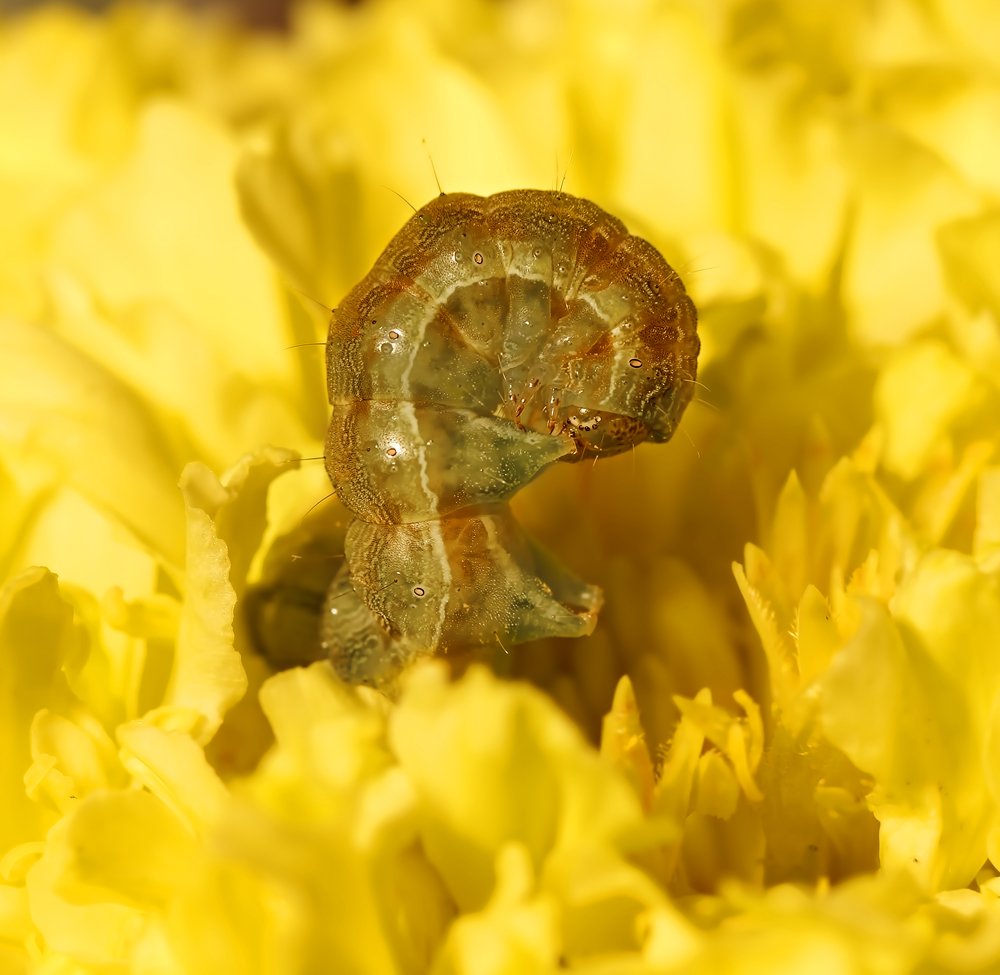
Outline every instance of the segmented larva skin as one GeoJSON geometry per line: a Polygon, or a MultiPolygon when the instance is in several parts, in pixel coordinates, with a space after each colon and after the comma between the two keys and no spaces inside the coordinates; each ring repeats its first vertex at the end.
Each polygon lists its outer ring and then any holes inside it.
{"type": "Polygon", "coordinates": [[[336,493],[357,519],[348,530],[345,567],[331,586],[324,613],[322,641],[339,673],[352,682],[382,684],[415,657],[448,649],[590,633],[602,595],[562,569],[523,535],[506,506],[510,497],[551,463],[612,455],[644,441],[668,441],[693,393],[698,350],[696,311],[678,275],[655,249],[593,203],[562,193],[519,189],[494,195],[443,194],[416,213],[332,315],[327,350],[328,384],[332,414],[326,445],[326,466],[336,493]]]}

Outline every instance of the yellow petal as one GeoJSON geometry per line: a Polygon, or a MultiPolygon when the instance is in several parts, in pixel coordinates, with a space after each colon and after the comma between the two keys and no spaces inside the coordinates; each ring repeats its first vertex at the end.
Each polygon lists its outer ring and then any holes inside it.
{"type": "Polygon", "coordinates": [[[913,478],[921,471],[931,454],[950,433],[950,426],[964,414],[976,412],[984,400],[984,392],[971,369],[939,342],[914,343],[898,353],[882,372],[875,393],[877,413],[886,430],[884,462],[888,470],[905,478],[913,478]]]}
{"type": "Polygon", "coordinates": [[[758,706],[744,693],[738,692],[736,696],[737,702],[746,713],[746,719],[737,718],[720,708],[697,700],[675,699],[683,716],[695,725],[704,736],[729,760],[735,780],[748,798],[755,801],[762,797],[752,777],[760,761],[763,748],[763,729],[758,706]]]}
{"type": "Polygon", "coordinates": [[[596,135],[598,131],[618,133],[615,143],[623,148],[604,164],[612,176],[613,193],[627,213],[635,213],[652,225],[667,228],[670,235],[729,226],[733,204],[730,176],[734,162],[724,78],[718,48],[712,44],[705,22],[682,7],[661,7],[639,4],[610,24],[601,4],[582,4],[570,22],[577,33],[569,37],[575,45],[573,72],[585,125],[596,135]],[[671,152],[664,145],[665,134],[684,151],[671,152]],[[664,98],[664,92],[686,90],[685,98],[664,98]],[[669,178],[664,178],[664,152],[670,154],[669,178]]]}
{"type": "MultiPolygon", "coordinates": [[[[822,288],[840,245],[845,209],[850,187],[850,173],[841,127],[835,114],[797,90],[790,94],[786,79],[754,79],[755,83],[737,86],[735,119],[745,157],[741,168],[747,183],[745,192],[749,231],[779,252],[793,274],[813,289],[822,288]]],[[[829,36],[812,39],[817,59],[829,51],[829,36]]],[[[737,38],[737,44],[753,45],[746,32],[737,38]]],[[[792,48],[792,56],[801,56],[801,49],[792,48]]]]}
{"type": "Polygon", "coordinates": [[[112,740],[97,720],[83,709],[78,707],[68,710],[71,717],[45,708],[37,712],[31,726],[31,745],[33,765],[25,774],[25,786],[31,798],[49,803],[61,813],[67,812],[77,800],[99,789],[113,785],[120,786],[125,783],[112,740]]]}
{"type": "Polygon", "coordinates": [[[126,791],[97,793],[80,801],[74,811],[49,832],[44,860],[54,862],[57,893],[72,903],[97,903],[107,900],[147,908],[165,903],[184,883],[194,850],[193,836],[159,799],[144,791],[126,791]]]}
{"type": "Polygon", "coordinates": [[[567,851],[566,855],[555,854],[547,866],[542,881],[542,889],[555,895],[559,916],[563,954],[578,963],[590,956],[637,950],[641,946],[643,921],[650,911],[665,906],[667,899],[664,890],[641,869],[610,849],[594,849],[567,851]]]}
{"type": "Polygon", "coordinates": [[[617,685],[611,711],[605,717],[602,727],[600,751],[602,757],[622,769],[629,778],[642,801],[643,807],[648,810],[652,805],[655,780],[653,764],[640,721],[638,709],[631,683],[627,676],[623,676],[617,685]]]}
{"type": "Polygon", "coordinates": [[[480,912],[463,916],[455,924],[432,972],[437,975],[516,975],[520,973],[550,971],[559,965],[559,937],[555,907],[549,898],[535,894],[533,890],[532,856],[524,847],[511,841],[498,852],[496,865],[497,887],[492,899],[480,912]]]}
{"type": "Polygon", "coordinates": [[[46,330],[7,319],[0,326],[0,439],[45,465],[97,505],[110,511],[142,542],[171,564],[179,565],[182,510],[173,488],[177,471],[166,433],[148,405],[89,357],[46,330]]]}
{"type": "Polygon", "coordinates": [[[23,887],[17,887],[0,882],[0,964],[4,971],[15,973],[30,972],[30,957],[26,946],[34,932],[30,916],[26,892],[23,887]]]}
{"type": "Polygon", "coordinates": [[[208,741],[217,729],[225,712],[242,696],[246,687],[246,676],[234,645],[233,618],[236,596],[230,578],[230,563],[226,543],[219,537],[214,517],[229,498],[225,489],[204,465],[192,464],[185,469],[181,485],[187,510],[186,593],[179,623],[173,671],[163,703],[162,721],[189,731],[202,743],[208,741]]]}
{"type": "MultiPolygon", "coordinates": [[[[707,919],[711,919],[707,936],[703,932],[699,951],[691,945],[692,937],[672,926],[673,940],[688,948],[682,971],[707,975],[716,972],[752,975],[763,971],[788,975],[804,972],[840,975],[862,971],[905,972],[919,970],[919,961],[928,956],[930,947],[926,923],[907,919],[921,901],[911,885],[896,878],[876,877],[850,882],[832,891],[814,891],[791,885],[779,885],[762,893],[730,884],[719,902],[702,904],[707,919]]],[[[662,965],[670,960],[660,953],[656,954],[662,965]]],[[[649,951],[661,947],[653,940],[649,951]]]]}
{"type": "Polygon", "coordinates": [[[997,814],[983,774],[984,755],[1000,679],[1000,662],[993,651],[1000,636],[1000,580],[981,571],[966,557],[943,551],[929,554],[902,584],[892,605],[893,615],[872,602],[864,608],[860,629],[834,659],[822,686],[822,724],[829,738],[876,781],[868,803],[882,824],[880,840],[883,867],[911,870],[934,890],[967,884],[985,860],[987,837],[997,814]]]}
{"type": "MultiPolygon", "coordinates": [[[[97,163],[78,128],[79,112],[86,103],[87,83],[107,60],[106,37],[97,24],[82,11],[51,7],[34,11],[33,16],[5,17],[0,36],[0,101],[4,106],[5,130],[18,136],[4,139],[0,145],[0,202],[5,218],[0,224],[0,251],[6,256],[0,267],[0,307],[5,313],[32,314],[39,308],[37,266],[47,249],[52,225],[92,177],[97,163]],[[53,65],[51,51],[63,52],[58,68],[53,65]]],[[[122,117],[114,97],[104,99],[102,117],[114,129],[122,117]]]]}
{"type": "Polygon", "coordinates": [[[63,670],[64,665],[81,651],[80,634],[74,623],[71,607],[60,595],[55,576],[43,569],[33,569],[14,579],[0,591],[0,718],[3,727],[0,736],[0,792],[4,796],[3,811],[0,815],[0,849],[5,850],[17,842],[38,837],[51,817],[25,796],[24,777],[32,763],[30,731],[36,712],[46,707],[64,703],[69,695],[63,670]]]}
{"type": "Polygon", "coordinates": [[[976,195],[933,155],[890,130],[873,123],[857,131],[854,148],[861,181],[845,259],[843,286],[853,337],[862,344],[897,344],[911,338],[944,311],[945,285],[935,246],[935,234],[939,226],[978,210],[976,195]]]}
{"type": "Polygon", "coordinates": [[[973,552],[978,559],[985,563],[984,568],[996,568],[1000,562],[1000,467],[991,467],[983,472],[980,478],[978,494],[977,519],[973,545],[973,552]]]}
{"type": "Polygon", "coordinates": [[[218,776],[208,763],[202,750],[190,736],[178,731],[169,732],[142,721],[135,721],[118,727],[117,735],[121,748],[121,762],[136,783],[146,788],[169,808],[193,831],[202,831],[219,819],[227,799],[227,791],[218,776]]]}
{"type": "Polygon", "coordinates": [[[415,673],[389,724],[390,741],[425,810],[421,830],[427,853],[462,908],[482,907],[494,885],[493,854],[505,840],[516,840],[528,850],[538,870],[552,850],[583,844],[619,844],[641,821],[638,798],[627,783],[584,744],[576,729],[540,694],[524,686],[503,686],[481,669],[471,670],[457,686],[446,687],[437,668],[431,666],[415,673]]]}
{"type": "Polygon", "coordinates": [[[385,745],[385,721],[377,708],[365,708],[336,677],[327,663],[317,663],[305,669],[295,668],[273,676],[263,686],[260,693],[262,707],[274,731],[279,748],[267,761],[301,763],[308,767],[310,776],[318,776],[321,780],[342,785],[356,783],[388,766],[388,756],[385,745]],[[331,750],[327,744],[333,738],[342,741],[343,747],[331,750]]]}
{"type": "Polygon", "coordinates": [[[137,545],[134,534],[123,530],[122,519],[114,512],[46,470],[44,464],[19,465],[22,478],[21,511],[13,506],[4,509],[18,530],[14,548],[9,554],[12,569],[33,565],[56,566],[62,584],[98,594],[119,586],[126,580],[131,594],[148,593],[154,591],[163,556],[137,545]]]}
{"type": "Polygon", "coordinates": [[[277,742],[252,774],[233,787],[234,799],[211,829],[195,869],[196,883],[185,891],[172,912],[171,938],[189,971],[209,973],[222,964],[228,971],[247,972],[292,963],[294,968],[378,973],[425,971],[451,917],[453,907],[417,843],[414,794],[405,776],[389,766],[379,715],[360,705],[324,664],[277,675],[264,686],[265,707],[275,723],[277,742]]]}
{"type": "Polygon", "coordinates": [[[746,570],[738,564],[732,564],[737,584],[750,612],[753,623],[762,644],[768,663],[773,692],[778,702],[783,703],[791,699],[798,686],[799,678],[794,646],[777,618],[776,607],[765,594],[764,587],[769,587],[780,596],[785,595],[780,588],[781,584],[766,555],[754,545],[747,545],[745,551],[746,570]]]}
{"type": "Polygon", "coordinates": [[[984,119],[995,117],[1000,110],[1000,88],[987,72],[971,62],[946,65],[908,65],[890,74],[881,87],[879,100],[884,114],[892,123],[945,159],[972,184],[995,195],[1000,188],[1000,178],[989,160],[1000,152],[1000,135],[993,126],[983,124],[984,119]]]}
{"type": "Polygon", "coordinates": [[[134,153],[120,171],[109,176],[106,186],[65,218],[56,247],[57,258],[90,286],[107,306],[118,313],[145,301],[166,301],[202,330],[204,338],[216,345],[241,372],[268,379],[288,374],[288,361],[275,354],[287,343],[281,329],[283,317],[270,269],[241,226],[231,174],[235,147],[218,124],[178,102],[166,100],[149,102],[140,115],[134,153]]]}
{"type": "Polygon", "coordinates": [[[83,800],[48,833],[45,854],[28,873],[28,891],[33,919],[49,949],[98,964],[124,964],[151,921],[150,911],[163,906],[189,879],[194,845],[190,834],[159,800],[143,791],[98,792],[83,800]]]}
{"type": "Polygon", "coordinates": [[[796,621],[798,660],[802,682],[807,685],[825,672],[834,653],[840,646],[840,635],[831,616],[831,610],[827,602],[814,586],[806,586],[799,604],[796,621]]]}
{"type": "Polygon", "coordinates": [[[984,308],[989,310],[993,317],[990,330],[995,336],[997,321],[1000,317],[1000,286],[993,271],[1000,259],[1000,211],[993,208],[975,216],[951,222],[941,227],[938,236],[938,243],[948,283],[956,295],[973,313],[984,308]]]}

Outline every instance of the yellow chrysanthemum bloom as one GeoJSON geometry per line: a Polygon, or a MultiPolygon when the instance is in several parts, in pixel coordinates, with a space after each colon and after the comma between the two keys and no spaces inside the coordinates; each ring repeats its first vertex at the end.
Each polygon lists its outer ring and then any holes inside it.
{"type": "Polygon", "coordinates": [[[593,0],[374,0],[351,7],[303,0],[286,35],[265,35],[169,6],[116,6],[100,17],[49,5],[0,22],[0,972],[452,973],[987,972],[1000,970],[1000,22],[993,0],[746,0],[604,3],[593,0]],[[317,454],[326,420],[321,311],[355,284],[410,210],[436,193],[428,151],[446,189],[476,192],[559,184],[620,216],[679,267],[701,311],[701,390],[673,446],[548,474],[517,499],[524,525],[607,592],[601,627],[585,641],[515,650],[509,681],[474,667],[456,681],[434,663],[413,669],[397,701],[342,685],[325,663],[274,671],[298,656],[312,619],[281,594],[324,577],[347,517],[333,502],[305,514],[328,490],[317,454]]]}

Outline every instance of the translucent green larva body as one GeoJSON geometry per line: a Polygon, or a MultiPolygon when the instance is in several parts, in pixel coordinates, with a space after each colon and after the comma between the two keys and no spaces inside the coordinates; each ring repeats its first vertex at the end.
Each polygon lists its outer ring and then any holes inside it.
{"type": "Polygon", "coordinates": [[[328,387],[332,413],[325,451],[328,474],[339,497],[357,519],[348,532],[345,566],[332,585],[323,613],[322,644],[340,675],[352,682],[382,685],[413,659],[436,652],[592,632],[601,601],[600,591],[575,579],[529,541],[509,513],[508,499],[551,463],[614,455],[643,441],[668,441],[692,395],[699,347],[695,308],[676,273],[655,249],[593,203],[561,193],[525,190],[483,196],[443,194],[416,213],[390,243],[370,272],[332,314],[327,350],[328,387]]]}

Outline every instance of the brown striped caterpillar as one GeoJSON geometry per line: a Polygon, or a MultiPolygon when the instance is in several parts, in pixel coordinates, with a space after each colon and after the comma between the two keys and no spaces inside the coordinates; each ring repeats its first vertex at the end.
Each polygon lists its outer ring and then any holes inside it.
{"type": "Polygon", "coordinates": [[[692,395],[699,347],[695,309],[678,275],[655,249],[593,203],[561,193],[519,189],[485,197],[445,193],[414,214],[332,316],[327,347],[328,390],[332,413],[325,449],[326,467],[335,491],[355,518],[347,532],[345,565],[327,592],[320,641],[341,677],[353,683],[384,684],[415,658],[436,652],[591,633],[603,595],[564,570],[520,531],[507,504],[512,495],[551,463],[614,455],[644,441],[667,442],[692,395]]]}

